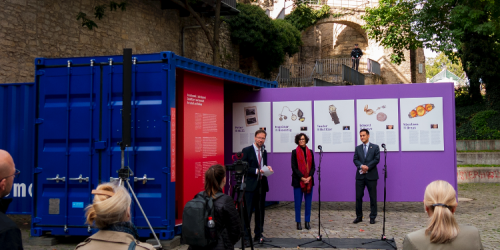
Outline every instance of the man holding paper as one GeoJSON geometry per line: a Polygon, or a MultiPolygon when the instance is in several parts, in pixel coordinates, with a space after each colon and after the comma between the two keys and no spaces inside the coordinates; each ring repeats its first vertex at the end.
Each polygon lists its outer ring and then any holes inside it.
{"type": "MultiPolygon", "coordinates": [[[[250,222],[253,210],[255,207],[255,217],[254,240],[257,241],[263,240],[264,241],[269,241],[262,236],[265,213],[264,209],[264,205],[266,198],[266,194],[269,190],[268,180],[264,174],[267,169],[266,173],[273,172],[271,166],[267,166],[267,152],[264,148],[264,144],[267,134],[265,130],[257,130],[255,133],[254,144],[242,150],[243,156],[242,160],[248,163],[248,169],[245,178],[246,188],[245,197],[245,201],[247,209],[247,212],[250,222]]],[[[245,245],[249,245],[249,240],[251,240],[251,233],[246,230],[245,233],[245,245]]]]}
{"type": "Polygon", "coordinates": [[[369,131],[363,128],[360,132],[360,139],[363,143],[356,147],[354,155],[353,161],[357,169],[356,178],[356,218],[353,222],[354,224],[361,222],[363,217],[362,208],[362,199],[364,195],[364,190],[366,186],[369,192],[371,213],[370,214],[370,224],[374,224],[377,213],[377,180],[379,179],[377,165],[380,160],[380,150],[378,145],[369,142],[369,131]]]}

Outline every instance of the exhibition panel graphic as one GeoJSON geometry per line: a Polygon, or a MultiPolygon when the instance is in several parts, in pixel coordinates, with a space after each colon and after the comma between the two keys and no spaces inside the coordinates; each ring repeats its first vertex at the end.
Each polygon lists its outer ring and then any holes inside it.
{"type": "Polygon", "coordinates": [[[401,125],[401,151],[444,151],[443,128],[443,102],[442,97],[429,97],[425,98],[401,98],[400,101],[401,125]]]}
{"type": "Polygon", "coordinates": [[[297,133],[305,133],[310,139],[307,145],[310,149],[313,144],[312,139],[312,108],[311,101],[293,101],[291,102],[273,102],[273,136],[272,134],[273,142],[273,152],[276,153],[284,152],[289,153],[298,146],[293,141],[297,133]]]}
{"type": "Polygon", "coordinates": [[[248,103],[233,103],[233,140],[232,149],[233,153],[240,152],[245,147],[249,146],[254,142],[255,132],[260,129],[267,131],[267,139],[265,145],[268,152],[272,151],[270,146],[272,137],[271,120],[271,102],[250,102],[248,103]]]}
{"type": "Polygon", "coordinates": [[[324,152],[354,152],[355,146],[355,136],[357,135],[355,125],[354,100],[327,100],[325,101],[314,101],[315,141],[314,148],[315,152],[319,152],[318,145],[321,145],[324,152]]]}
{"type": "MultiPolygon", "coordinates": [[[[385,143],[387,147],[387,151],[399,151],[399,140],[398,99],[394,97],[394,99],[356,99],[357,130],[366,129],[370,131],[370,142],[374,143],[380,146],[385,143]]],[[[357,145],[362,143],[357,135],[357,145]]]]}

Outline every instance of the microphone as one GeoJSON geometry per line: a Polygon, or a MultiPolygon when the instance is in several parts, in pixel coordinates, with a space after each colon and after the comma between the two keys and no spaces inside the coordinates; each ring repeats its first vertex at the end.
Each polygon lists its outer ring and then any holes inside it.
{"type": "Polygon", "coordinates": [[[264,152],[265,150],[265,145],[262,145],[261,147],[261,151],[264,152]]]}
{"type": "Polygon", "coordinates": [[[385,149],[386,149],[386,144],[384,143],[383,142],[381,146],[385,149]]]}
{"type": "Polygon", "coordinates": [[[318,145],[318,148],[321,152],[322,150],[322,146],[320,145],[318,145]]]}

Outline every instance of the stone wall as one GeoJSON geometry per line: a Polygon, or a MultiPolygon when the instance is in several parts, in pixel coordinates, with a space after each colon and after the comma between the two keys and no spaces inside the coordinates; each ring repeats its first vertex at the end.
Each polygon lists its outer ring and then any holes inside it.
{"type": "MultiPolygon", "coordinates": [[[[23,82],[32,82],[34,78],[34,58],[39,57],[74,57],[112,55],[123,54],[122,48],[132,48],[134,54],[155,53],[162,51],[172,51],[177,54],[181,55],[181,33],[184,26],[199,25],[190,18],[180,18],[177,10],[161,10],[160,1],[129,0],[127,10],[123,12],[120,10],[111,12],[107,9],[105,17],[101,20],[95,20],[99,28],[90,31],[85,27],[81,27],[81,22],[76,20],[77,13],[81,11],[94,20],[92,7],[102,4],[109,4],[109,0],[85,0],[67,1],[45,0],[0,0],[0,76],[0,83],[23,82]]],[[[212,50],[203,31],[189,30],[186,34],[186,57],[208,63],[212,62],[212,50]]],[[[238,68],[238,48],[231,44],[227,27],[223,25],[221,32],[221,66],[234,70],[238,68]]]]}

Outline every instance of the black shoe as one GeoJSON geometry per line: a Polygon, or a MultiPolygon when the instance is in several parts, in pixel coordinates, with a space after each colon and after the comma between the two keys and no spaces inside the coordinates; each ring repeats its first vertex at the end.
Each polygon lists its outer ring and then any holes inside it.
{"type": "Polygon", "coordinates": [[[263,236],[260,238],[254,238],[254,242],[262,242],[260,241],[265,242],[272,242],[272,240],[268,239],[263,236]]]}
{"type": "Polygon", "coordinates": [[[362,222],[362,218],[358,217],[352,222],[355,224],[360,223],[358,222],[362,222]]]}
{"type": "Polygon", "coordinates": [[[375,224],[375,218],[370,218],[370,224],[375,224]]]}
{"type": "Polygon", "coordinates": [[[308,231],[309,230],[311,229],[310,224],[309,222],[305,222],[305,227],[308,231]]]}
{"type": "Polygon", "coordinates": [[[297,222],[297,230],[302,230],[301,222],[297,222]]]}

